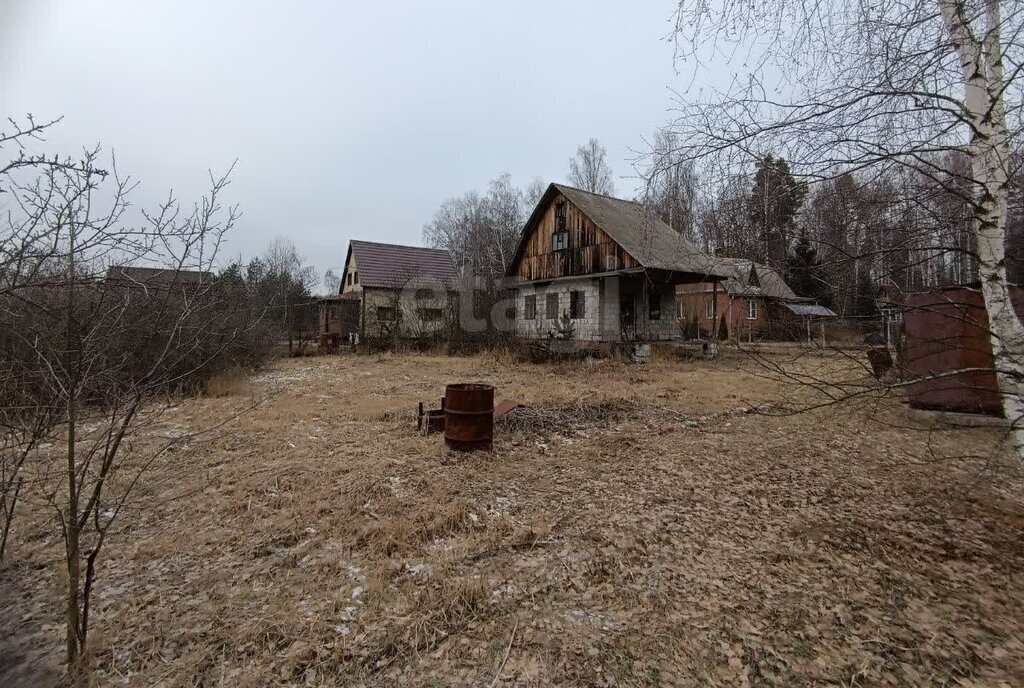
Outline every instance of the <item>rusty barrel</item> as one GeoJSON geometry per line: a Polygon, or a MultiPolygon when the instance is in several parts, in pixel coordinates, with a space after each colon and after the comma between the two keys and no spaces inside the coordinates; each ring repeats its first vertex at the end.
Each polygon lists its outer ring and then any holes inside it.
{"type": "Polygon", "coordinates": [[[444,434],[446,446],[459,451],[490,450],[492,445],[494,410],[494,389],[491,385],[472,383],[447,385],[444,405],[445,417],[444,434]]]}

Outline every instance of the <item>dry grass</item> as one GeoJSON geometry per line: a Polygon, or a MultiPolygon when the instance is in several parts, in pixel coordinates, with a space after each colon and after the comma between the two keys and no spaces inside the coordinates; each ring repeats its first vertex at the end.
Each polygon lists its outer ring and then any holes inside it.
{"type": "MultiPolygon", "coordinates": [[[[491,357],[383,356],[292,359],[251,381],[253,395],[282,391],[208,442],[196,442],[157,469],[146,485],[147,502],[132,512],[112,541],[100,575],[94,654],[98,685],[162,686],[369,685],[489,685],[500,669],[500,685],[1015,685],[1024,674],[1024,516],[1021,476],[1003,460],[995,429],[933,433],[890,398],[792,416],[770,416],[809,393],[768,378],[763,369],[738,356],[711,363],[664,360],[640,369],[608,361],[534,367],[491,357]],[[500,427],[493,454],[455,455],[415,429],[414,404],[434,401],[451,381],[484,381],[496,385],[499,395],[532,405],[509,416],[500,427]]],[[[0,629],[31,637],[34,647],[60,653],[59,608],[51,602],[60,576],[48,522],[27,520],[13,565],[1,575],[0,629]]],[[[235,395],[184,402],[173,421],[193,429],[244,408],[251,400],[235,395]]],[[[856,374],[843,358],[802,356],[801,369],[819,376],[856,374]]]]}
{"type": "Polygon", "coordinates": [[[204,388],[205,396],[217,398],[230,396],[251,394],[251,387],[248,373],[240,368],[232,368],[216,374],[206,381],[204,388]]]}

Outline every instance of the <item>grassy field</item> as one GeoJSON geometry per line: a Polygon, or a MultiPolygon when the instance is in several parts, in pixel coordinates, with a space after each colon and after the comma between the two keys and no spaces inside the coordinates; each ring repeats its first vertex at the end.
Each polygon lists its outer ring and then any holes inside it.
{"type": "MultiPolygon", "coordinates": [[[[944,430],[920,424],[896,398],[866,394],[859,402],[790,415],[787,409],[826,398],[784,382],[758,362],[733,354],[713,363],[664,360],[639,368],[608,361],[540,366],[491,357],[337,356],[285,361],[245,383],[218,385],[220,396],[183,401],[165,417],[161,432],[187,435],[259,404],[211,433],[191,439],[152,470],[109,546],[100,572],[92,656],[97,685],[175,686],[358,685],[459,686],[1022,685],[1024,668],[1024,482],[991,428],[944,430]],[[530,404],[499,427],[493,454],[450,455],[439,438],[415,431],[415,404],[436,401],[448,381],[484,381],[496,385],[498,397],[530,404]]],[[[0,575],[0,630],[9,640],[5,659],[37,684],[53,678],[61,647],[59,543],[49,536],[52,524],[25,518],[11,564],[0,575]]],[[[804,355],[795,366],[814,379],[860,375],[845,358],[804,355]]]]}

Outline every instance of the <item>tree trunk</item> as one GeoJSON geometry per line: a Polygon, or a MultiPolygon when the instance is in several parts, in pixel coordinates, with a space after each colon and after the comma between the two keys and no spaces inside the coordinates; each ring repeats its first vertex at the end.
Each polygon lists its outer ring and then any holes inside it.
{"type": "Polygon", "coordinates": [[[965,114],[973,129],[968,150],[976,191],[972,225],[977,247],[979,280],[989,322],[989,335],[1004,414],[1012,426],[1011,437],[1020,462],[1024,462],[1024,327],[1013,309],[1005,262],[1005,250],[1008,204],[1008,165],[1009,157],[1005,108],[1003,94],[1005,89],[1002,59],[999,0],[990,0],[986,3],[984,40],[975,39],[969,26],[967,10],[961,0],[938,0],[962,66],[965,84],[965,114]]]}
{"type": "Polygon", "coordinates": [[[76,277],[74,224],[69,223],[68,278],[66,299],[65,330],[69,379],[67,387],[67,433],[66,460],[68,499],[65,515],[65,557],[68,577],[66,595],[66,653],[69,672],[74,676],[78,673],[81,651],[79,603],[80,569],[80,532],[78,511],[79,505],[76,447],[77,415],[77,378],[79,350],[75,322],[75,299],[76,277]]]}
{"type": "MultiPolygon", "coordinates": [[[[0,498],[0,515],[3,519],[2,530],[2,534],[0,534],[0,562],[4,559],[6,552],[6,548],[14,515],[18,499],[23,482],[23,478],[18,477],[14,483],[14,486],[9,501],[6,495],[0,498]]],[[[20,469],[20,463],[16,468],[20,469]]]]}

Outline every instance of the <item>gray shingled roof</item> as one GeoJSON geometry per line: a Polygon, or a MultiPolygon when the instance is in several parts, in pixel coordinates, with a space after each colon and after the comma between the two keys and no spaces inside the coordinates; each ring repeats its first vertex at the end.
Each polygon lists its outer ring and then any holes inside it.
{"type": "Polygon", "coordinates": [[[777,271],[768,266],[745,259],[719,257],[715,259],[722,268],[728,272],[729,278],[722,283],[726,291],[731,295],[752,295],[789,301],[807,300],[797,296],[777,271]],[[752,269],[755,273],[752,280],[752,269]]]}
{"type": "Polygon", "coordinates": [[[359,282],[363,287],[378,288],[399,289],[404,287],[412,281],[421,280],[426,287],[439,282],[447,288],[454,290],[457,286],[458,276],[449,254],[446,250],[355,240],[351,240],[349,250],[350,254],[355,256],[359,282]]]}
{"type": "Polygon", "coordinates": [[[827,307],[815,304],[803,303],[785,303],[785,307],[796,315],[807,316],[830,317],[837,317],[836,313],[827,307]]]}
{"type": "MultiPolygon", "coordinates": [[[[639,203],[596,194],[561,184],[551,184],[538,206],[537,210],[548,201],[550,192],[554,189],[560,192],[593,222],[645,268],[685,272],[716,277],[730,276],[718,268],[716,259],[700,250],[697,246],[664,223],[656,214],[639,203]]],[[[523,248],[536,217],[531,217],[531,221],[527,223],[516,259],[523,248]]]]}

